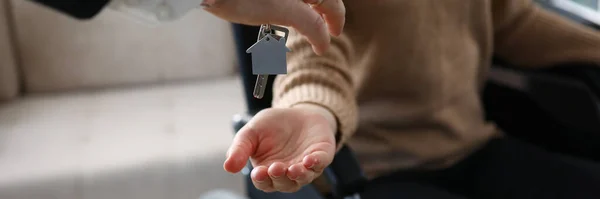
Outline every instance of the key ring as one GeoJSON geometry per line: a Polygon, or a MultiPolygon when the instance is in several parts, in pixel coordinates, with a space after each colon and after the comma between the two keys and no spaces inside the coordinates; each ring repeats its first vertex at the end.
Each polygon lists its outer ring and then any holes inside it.
{"type": "Polygon", "coordinates": [[[264,37],[269,34],[273,34],[272,33],[271,25],[269,24],[262,24],[260,27],[259,34],[257,40],[261,40],[264,37]]]}
{"type": "Polygon", "coordinates": [[[269,32],[270,34],[271,30],[271,25],[269,24],[263,24],[265,32],[269,32]]]}
{"type": "MultiPolygon", "coordinates": [[[[285,38],[287,42],[287,40],[289,35],[289,31],[287,28],[275,25],[267,24],[262,24],[260,27],[260,28],[257,40],[258,41],[265,37],[267,35],[271,34],[275,34],[274,31],[279,31],[283,33],[284,34],[283,38],[285,38]]],[[[278,36],[277,38],[279,38],[278,36]]]]}

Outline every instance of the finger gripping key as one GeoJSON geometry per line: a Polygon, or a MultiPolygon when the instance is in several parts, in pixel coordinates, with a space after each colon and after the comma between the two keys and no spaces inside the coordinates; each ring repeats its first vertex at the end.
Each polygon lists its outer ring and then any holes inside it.
{"type": "Polygon", "coordinates": [[[287,52],[290,52],[286,45],[286,41],[289,33],[288,29],[283,27],[265,24],[260,27],[257,42],[245,51],[252,54],[252,70],[254,75],[258,75],[253,94],[255,98],[261,99],[264,95],[267,85],[269,75],[287,74],[287,63],[286,56],[287,52]],[[276,34],[276,30],[284,34],[283,36],[276,34]]]}

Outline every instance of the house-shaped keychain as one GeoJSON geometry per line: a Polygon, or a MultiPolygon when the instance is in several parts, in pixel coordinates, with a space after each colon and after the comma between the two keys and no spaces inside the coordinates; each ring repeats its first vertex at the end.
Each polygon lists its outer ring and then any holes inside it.
{"type": "Polygon", "coordinates": [[[245,51],[252,54],[252,68],[253,74],[258,75],[268,75],[287,74],[287,59],[286,54],[291,51],[286,45],[286,37],[281,37],[277,39],[271,34],[266,34],[263,38],[249,48],[245,51]]]}

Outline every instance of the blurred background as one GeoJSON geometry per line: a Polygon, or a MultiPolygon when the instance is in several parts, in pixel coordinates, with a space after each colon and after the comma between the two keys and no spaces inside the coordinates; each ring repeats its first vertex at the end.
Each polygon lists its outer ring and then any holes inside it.
{"type": "Polygon", "coordinates": [[[201,10],[196,10],[177,21],[156,26],[141,23],[120,13],[107,9],[92,21],[79,21],[29,1],[19,0],[1,0],[0,5],[0,199],[105,199],[109,198],[130,199],[188,199],[197,198],[208,190],[225,189],[243,194],[243,177],[226,173],[222,168],[226,151],[233,136],[231,121],[233,115],[245,111],[242,84],[237,74],[237,62],[232,25],[201,10]]]}

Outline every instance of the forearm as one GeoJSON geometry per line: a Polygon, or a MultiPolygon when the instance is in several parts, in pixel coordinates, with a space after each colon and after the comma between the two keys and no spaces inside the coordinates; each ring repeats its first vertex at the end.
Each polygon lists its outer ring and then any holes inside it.
{"type": "Polygon", "coordinates": [[[191,10],[200,6],[203,0],[118,0],[72,0],[68,1],[62,0],[31,0],[54,9],[60,12],[79,19],[89,19],[94,17],[104,9],[107,8],[113,9],[126,14],[138,17],[149,22],[161,22],[179,19],[191,10]]]}
{"type": "Polygon", "coordinates": [[[111,0],[78,0],[80,1],[74,0],[69,1],[63,0],[32,0],[32,1],[48,7],[60,12],[79,19],[89,19],[94,17],[106,7],[111,0]]]}
{"type": "MultiPolygon", "coordinates": [[[[507,20],[496,20],[495,51],[499,57],[519,66],[528,67],[540,67],[572,62],[580,62],[597,63],[600,67],[600,36],[600,32],[576,23],[570,21],[556,14],[552,13],[532,4],[521,3],[522,7],[516,6],[505,8],[510,10],[504,13],[511,13],[501,17],[507,20]]],[[[525,0],[510,0],[514,2],[528,2],[525,0]]]]}
{"type": "Polygon", "coordinates": [[[149,22],[156,23],[171,21],[181,18],[190,11],[198,7],[202,4],[203,0],[112,0],[108,7],[110,8],[126,14],[134,16],[149,22]]]}

